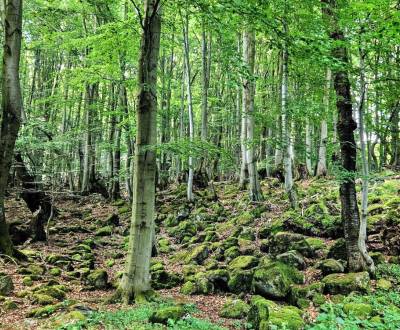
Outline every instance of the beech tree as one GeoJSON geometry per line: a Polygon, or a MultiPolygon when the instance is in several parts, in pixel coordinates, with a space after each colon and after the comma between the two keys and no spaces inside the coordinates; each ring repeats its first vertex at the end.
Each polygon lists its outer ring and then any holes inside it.
{"type": "Polygon", "coordinates": [[[3,44],[4,48],[3,53],[2,84],[2,100],[0,136],[0,252],[9,256],[21,257],[21,254],[14,248],[9,235],[7,223],[6,223],[4,202],[10,168],[13,157],[15,142],[17,138],[22,119],[22,99],[19,76],[22,30],[22,0],[5,0],[2,4],[4,34],[3,44]]]}
{"type": "Polygon", "coordinates": [[[118,292],[126,304],[134,301],[139,302],[146,298],[151,291],[150,280],[150,260],[153,242],[154,229],[155,197],[156,152],[155,148],[157,136],[157,123],[156,119],[157,105],[157,73],[160,43],[161,25],[161,5],[159,0],[146,0],[144,4],[144,14],[142,22],[142,36],[139,62],[138,67],[138,90],[136,120],[137,124],[136,145],[134,163],[133,196],[132,214],[128,252],[126,262],[126,268],[118,292]]]}

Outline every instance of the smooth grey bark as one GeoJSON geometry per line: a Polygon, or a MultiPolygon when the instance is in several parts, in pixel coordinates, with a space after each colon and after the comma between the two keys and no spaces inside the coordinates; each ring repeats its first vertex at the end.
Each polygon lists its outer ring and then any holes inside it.
{"type": "MultiPolygon", "coordinates": [[[[288,113],[288,108],[287,104],[288,100],[288,60],[289,56],[288,51],[287,41],[285,39],[282,54],[282,81],[281,102],[282,124],[283,150],[284,175],[285,177],[285,189],[289,199],[292,208],[297,208],[297,195],[295,190],[293,178],[292,159],[292,153],[291,130],[289,118],[288,113]]],[[[288,34],[287,27],[287,23],[285,20],[283,24],[286,37],[288,34]]]]}
{"type": "Polygon", "coordinates": [[[325,110],[324,117],[321,122],[320,135],[320,143],[318,155],[318,160],[317,171],[316,175],[320,177],[327,175],[327,160],[326,158],[327,148],[328,130],[326,117],[329,113],[330,103],[330,91],[332,76],[331,71],[328,67],[326,74],[326,83],[324,93],[324,106],[325,110]]]}
{"type": "Polygon", "coordinates": [[[151,289],[150,280],[150,261],[153,241],[155,208],[155,185],[156,163],[156,152],[154,148],[157,142],[157,70],[160,45],[161,23],[161,6],[159,0],[145,0],[144,5],[144,17],[142,23],[142,34],[138,72],[138,92],[136,116],[137,124],[135,160],[133,186],[133,203],[128,252],[125,271],[118,291],[122,296],[124,302],[129,303],[133,301],[140,302],[147,299],[151,289]]]}
{"type": "Polygon", "coordinates": [[[360,101],[358,109],[359,123],[359,128],[360,144],[362,164],[362,181],[361,204],[361,210],[360,227],[358,241],[359,248],[370,273],[375,273],[375,266],[373,260],[368,253],[366,244],[367,236],[368,199],[369,175],[369,167],[367,155],[367,151],[365,138],[366,134],[366,130],[364,122],[365,110],[365,102],[367,90],[365,72],[365,57],[366,55],[363,49],[360,49],[360,86],[361,90],[360,97],[360,101]]]}
{"type": "Polygon", "coordinates": [[[19,76],[22,30],[22,0],[5,0],[2,4],[3,16],[4,40],[2,79],[2,110],[0,118],[1,122],[0,131],[0,253],[10,256],[21,257],[21,255],[14,247],[11,241],[8,230],[8,226],[6,222],[4,201],[5,195],[11,163],[13,158],[15,143],[21,123],[22,105],[23,107],[19,76]]]}
{"type": "Polygon", "coordinates": [[[248,75],[243,82],[243,117],[245,121],[246,136],[245,155],[246,166],[248,170],[249,178],[249,196],[251,201],[262,201],[263,197],[258,178],[257,166],[253,143],[254,135],[254,105],[255,85],[254,76],[255,54],[255,32],[247,30],[243,32],[243,61],[247,67],[248,75]]]}
{"type": "MultiPolygon", "coordinates": [[[[191,77],[190,50],[189,39],[189,18],[186,12],[183,24],[184,46],[184,54],[185,66],[186,80],[187,100],[188,104],[189,126],[189,140],[192,144],[194,140],[194,123],[193,104],[192,100],[191,77]]],[[[194,159],[193,155],[189,155],[188,167],[189,167],[187,186],[187,198],[189,202],[194,200],[193,190],[194,168],[194,159]]]]}
{"type": "Polygon", "coordinates": [[[313,173],[311,157],[312,151],[312,143],[311,128],[309,119],[307,116],[306,121],[306,166],[308,174],[308,175],[312,175],[313,173]]]}

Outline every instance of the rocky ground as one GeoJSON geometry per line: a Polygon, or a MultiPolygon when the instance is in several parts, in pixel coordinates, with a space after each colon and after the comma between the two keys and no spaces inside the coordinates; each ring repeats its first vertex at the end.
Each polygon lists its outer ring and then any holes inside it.
{"type": "MultiPolygon", "coordinates": [[[[261,182],[266,202],[253,204],[248,201],[246,192],[238,192],[236,185],[228,182],[216,184],[217,202],[208,190],[198,191],[195,205],[185,204],[185,186],[176,186],[158,193],[157,206],[157,255],[152,260],[152,284],[159,294],[159,301],[148,307],[133,307],[104,303],[105,299],[112,294],[120,276],[127,248],[130,207],[123,199],[111,205],[99,196],[78,197],[62,194],[55,200],[58,214],[50,225],[50,239],[48,243],[26,243],[20,247],[29,258],[28,262],[20,264],[3,256],[0,260],[0,328],[9,329],[69,328],[144,329],[159,328],[153,324],[161,323],[175,329],[299,329],[304,328],[327,329],[331,317],[336,325],[337,316],[352,326],[342,329],[358,329],[357,324],[374,329],[398,329],[400,325],[400,268],[399,264],[400,242],[400,182],[395,173],[386,172],[372,181],[369,202],[368,245],[373,259],[378,266],[378,277],[372,280],[366,272],[346,274],[344,244],[339,205],[337,183],[329,179],[311,180],[298,183],[300,206],[296,211],[290,210],[281,186],[275,179],[261,182]]],[[[22,225],[32,216],[22,202],[13,197],[7,201],[7,218],[22,225]]]]}

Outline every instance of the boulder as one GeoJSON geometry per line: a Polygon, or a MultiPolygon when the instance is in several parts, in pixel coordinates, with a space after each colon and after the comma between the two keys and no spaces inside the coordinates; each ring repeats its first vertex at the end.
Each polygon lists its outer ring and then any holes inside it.
{"type": "Polygon", "coordinates": [[[322,260],[319,264],[318,262],[317,268],[321,270],[324,276],[335,273],[343,273],[344,271],[344,267],[342,263],[334,259],[325,259],[327,260],[322,260]]]}
{"type": "Polygon", "coordinates": [[[8,295],[12,293],[14,289],[14,285],[11,277],[8,275],[4,273],[0,273],[0,295],[8,295]]]}
{"type": "Polygon", "coordinates": [[[247,255],[248,256],[239,256],[232,260],[228,265],[228,269],[231,270],[241,269],[242,270],[249,269],[254,267],[258,265],[258,260],[256,257],[247,255]]]}
{"type": "Polygon", "coordinates": [[[279,262],[271,262],[271,263],[256,269],[254,275],[252,283],[252,288],[255,293],[267,298],[276,299],[285,299],[289,293],[291,285],[296,284],[302,284],[304,280],[303,274],[293,267],[279,262]]]}
{"type": "Polygon", "coordinates": [[[328,275],[321,280],[325,285],[324,292],[330,294],[336,295],[337,294],[342,294],[346,295],[353,291],[363,292],[363,293],[368,291],[370,286],[370,278],[368,272],[361,272],[357,273],[351,273],[345,274],[337,273],[328,275]]]}
{"type": "Polygon", "coordinates": [[[303,286],[301,285],[292,285],[290,292],[290,300],[289,298],[290,303],[297,306],[301,308],[308,307],[311,301],[315,302],[314,301],[314,297],[319,302],[324,288],[324,284],[320,282],[316,282],[311,284],[303,286]]]}
{"type": "Polygon", "coordinates": [[[113,227],[108,225],[98,229],[95,233],[95,236],[111,236],[113,228],[111,228],[113,227]]]}
{"type": "Polygon", "coordinates": [[[354,315],[354,316],[361,319],[365,319],[372,315],[373,309],[371,305],[363,303],[357,303],[351,302],[353,303],[348,303],[344,304],[343,309],[345,313],[354,315]]]}
{"type": "Polygon", "coordinates": [[[252,270],[245,270],[238,269],[231,271],[229,275],[228,288],[230,292],[238,294],[245,292],[249,292],[251,290],[254,271],[252,270]]]}
{"type": "Polygon", "coordinates": [[[285,253],[280,254],[276,256],[277,260],[301,270],[305,269],[306,265],[306,263],[303,256],[296,251],[292,250],[285,253]]]}
{"type": "Polygon", "coordinates": [[[250,301],[250,309],[248,313],[247,322],[251,325],[253,329],[258,330],[268,330],[269,328],[268,322],[269,316],[269,308],[267,300],[260,296],[253,296],[250,301]]]}
{"type": "Polygon", "coordinates": [[[300,253],[305,256],[312,257],[312,250],[310,246],[305,239],[303,235],[295,233],[287,232],[279,232],[274,235],[268,240],[269,253],[275,256],[289,251],[294,250],[300,253]]]}
{"type": "Polygon", "coordinates": [[[176,321],[182,318],[186,313],[186,312],[183,306],[182,306],[176,305],[178,306],[172,306],[164,307],[160,308],[156,311],[150,316],[149,321],[152,323],[156,323],[167,324],[169,319],[170,320],[176,321]]]}
{"type": "Polygon", "coordinates": [[[95,289],[106,289],[108,285],[108,275],[106,271],[101,269],[97,269],[97,270],[90,271],[90,272],[87,277],[88,284],[95,289]]]}
{"type": "Polygon", "coordinates": [[[207,258],[209,254],[208,244],[202,244],[200,245],[199,245],[192,250],[185,259],[185,262],[188,263],[195,263],[201,265],[207,258]]]}
{"type": "Polygon", "coordinates": [[[240,319],[246,316],[250,310],[250,306],[242,300],[238,299],[228,299],[223,306],[223,307],[219,314],[221,317],[235,319],[240,319]]]}

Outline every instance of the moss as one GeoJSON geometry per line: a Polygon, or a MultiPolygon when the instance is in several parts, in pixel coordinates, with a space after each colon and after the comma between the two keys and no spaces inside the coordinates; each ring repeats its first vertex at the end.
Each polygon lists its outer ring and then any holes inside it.
{"type": "Polygon", "coordinates": [[[25,286],[29,286],[29,287],[33,285],[33,281],[31,277],[29,276],[25,276],[22,281],[22,282],[25,286]]]}
{"type": "Polygon", "coordinates": [[[18,309],[19,308],[18,304],[14,301],[10,299],[6,299],[8,300],[5,300],[2,306],[2,307],[5,311],[9,311],[18,309]]]}
{"type": "Polygon", "coordinates": [[[224,255],[225,259],[230,260],[232,260],[239,256],[240,254],[239,248],[236,246],[231,246],[231,247],[227,249],[224,253],[224,255]]]}
{"type": "Polygon", "coordinates": [[[197,292],[197,288],[194,282],[188,281],[189,282],[185,282],[181,288],[180,291],[182,294],[189,295],[195,294],[197,292]]]}
{"type": "Polygon", "coordinates": [[[315,296],[323,294],[322,293],[324,288],[324,284],[320,282],[316,282],[311,284],[303,286],[304,285],[294,285],[291,287],[290,294],[290,299],[289,301],[294,305],[301,307],[300,304],[302,299],[307,299],[309,304],[310,300],[313,300],[315,296]]]}
{"type": "Polygon", "coordinates": [[[289,306],[281,307],[278,306],[274,308],[270,306],[269,312],[270,310],[269,322],[271,325],[290,330],[296,330],[301,329],[306,325],[302,317],[302,311],[297,308],[293,306],[289,306]]]}
{"type": "Polygon", "coordinates": [[[267,266],[261,267],[257,269],[254,274],[252,285],[254,292],[268,298],[277,299],[281,299],[285,298],[288,294],[290,290],[291,284],[299,284],[303,283],[304,279],[303,274],[298,271],[294,268],[288,265],[284,264],[280,262],[273,262],[267,266]]]}
{"type": "Polygon", "coordinates": [[[317,293],[313,296],[312,301],[315,306],[320,306],[324,304],[325,304],[326,300],[325,296],[324,295],[320,293],[317,293]]]}
{"type": "Polygon", "coordinates": [[[201,244],[196,247],[189,253],[185,259],[186,264],[187,263],[191,263],[193,262],[197,264],[202,264],[207,258],[210,252],[209,253],[208,245],[206,244],[201,244]]]}
{"type": "Polygon", "coordinates": [[[330,258],[338,260],[347,260],[346,243],[345,239],[341,238],[337,240],[329,247],[328,256],[328,258],[330,258]]]}
{"type": "Polygon", "coordinates": [[[14,285],[11,277],[8,275],[4,273],[0,273],[0,295],[8,295],[12,293],[14,289],[14,285]]]}
{"type": "Polygon", "coordinates": [[[88,275],[87,278],[89,285],[97,289],[103,289],[107,288],[108,282],[107,284],[108,279],[108,275],[106,271],[101,269],[91,271],[88,275]]]}
{"type": "Polygon", "coordinates": [[[381,278],[376,283],[376,288],[379,289],[387,291],[389,290],[393,287],[392,283],[389,280],[381,278]]]}
{"type": "Polygon", "coordinates": [[[114,266],[115,262],[115,260],[111,259],[109,259],[105,261],[105,265],[110,268],[114,266]]]}
{"type": "Polygon", "coordinates": [[[334,273],[343,273],[344,271],[344,266],[338,261],[334,259],[326,259],[317,264],[317,268],[321,270],[323,275],[328,275],[334,273]]]}
{"type": "Polygon", "coordinates": [[[268,324],[269,314],[269,305],[267,300],[260,296],[253,296],[250,301],[250,311],[249,309],[247,320],[252,326],[256,330],[268,330],[269,328],[268,324]]]}
{"type": "Polygon", "coordinates": [[[324,249],[326,246],[326,244],[324,240],[319,238],[311,237],[309,237],[305,239],[308,244],[310,247],[314,252],[324,249]]]}
{"type": "Polygon", "coordinates": [[[377,265],[385,263],[385,258],[383,254],[384,253],[378,252],[370,252],[369,254],[370,256],[373,260],[376,266],[377,265]]]}
{"type": "Polygon", "coordinates": [[[62,271],[61,270],[61,269],[57,267],[53,267],[55,268],[50,269],[50,275],[55,276],[60,276],[62,271]]]}
{"type": "Polygon", "coordinates": [[[229,290],[229,291],[234,293],[239,294],[243,292],[249,292],[251,289],[251,285],[253,277],[254,271],[248,270],[240,270],[236,269],[236,270],[230,272],[229,277],[228,283],[227,283],[229,290]]]}
{"type": "Polygon", "coordinates": [[[369,274],[366,272],[359,272],[361,273],[335,274],[331,274],[323,278],[322,281],[325,285],[325,293],[334,294],[348,294],[353,291],[366,292],[369,290],[369,274]]]}
{"type": "Polygon", "coordinates": [[[238,225],[244,226],[252,224],[254,221],[254,217],[250,212],[246,211],[244,212],[243,212],[235,218],[235,223],[238,225]]]}
{"type": "Polygon", "coordinates": [[[312,251],[309,245],[306,241],[304,236],[300,234],[289,232],[280,232],[271,237],[268,243],[269,245],[269,252],[274,255],[280,254],[292,250],[298,251],[300,253],[306,256],[312,256],[312,251]]]}
{"type": "Polygon", "coordinates": [[[38,318],[48,316],[54,313],[58,310],[63,307],[63,304],[61,303],[57,303],[59,304],[52,305],[48,305],[43,307],[35,308],[29,311],[28,314],[29,317],[34,317],[38,318]]]}
{"type": "Polygon", "coordinates": [[[62,300],[64,300],[66,296],[66,294],[64,290],[62,290],[62,286],[53,285],[51,286],[43,286],[38,290],[36,292],[37,294],[41,294],[49,296],[61,301],[62,300]]]}
{"type": "Polygon", "coordinates": [[[368,304],[362,303],[355,303],[354,302],[350,303],[344,304],[343,309],[347,314],[352,314],[357,317],[362,319],[366,319],[367,318],[372,314],[373,310],[372,306],[368,304]]]}
{"type": "Polygon", "coordinates": [[[42,305],[49,305],[54,304],[55,300],[53,297],[46,294],[44,294],[36,293],[32,295],[32,301],[37,304],[42,305]]]}
{"type": "Polygon", "coordinates": [[[238,256],[228,264],[228,269],[232,270],[239,269],[243,269],[241,270],[248,269],[252,268],[258,265],[258,260],[256,257],[252,256],[238,256]]]}
{"type": "Polygon", "coordinates": [[[129,206],[121,206],[123,207],[119,207],[118,210],[119,214],[122,215],[129,213],[131,209],[130,208],[129,206]]]}
{"type": "Polygon", "coordinates": [[[159,271],[160,270],[164,270],[164,264],[163,266],[162,262],[154,262],[156,263],[152,263],[150,269],[151,272],[159,271]]]}
{"type": "Polygon", "coordinates": [[[112,234],[112,230],[113,230],[112,226],[106,226],[101,228],[100,228],[96,231],[95,236],[110,236],[112,234]]]}
{"type": "Polygon", "coordinates": [[[243,301],[239,299],[235,299],[233,300],[229,299],[224,304],[222,309],[219,314],[221,317],[234,319],[238,319],[242,318],[247,315],[250,309],[249,305],[243,301]]]}
{"type": "Polygon", "coordinates": [[[181,318],[186,314],[185,310],[183,306],[170,306],[166,307],[163,307],[156,311],[150,316],[149,321],[152,323],[158,323],[167,324],[169,319],[170,320],[176,321],[181,318]]]}

